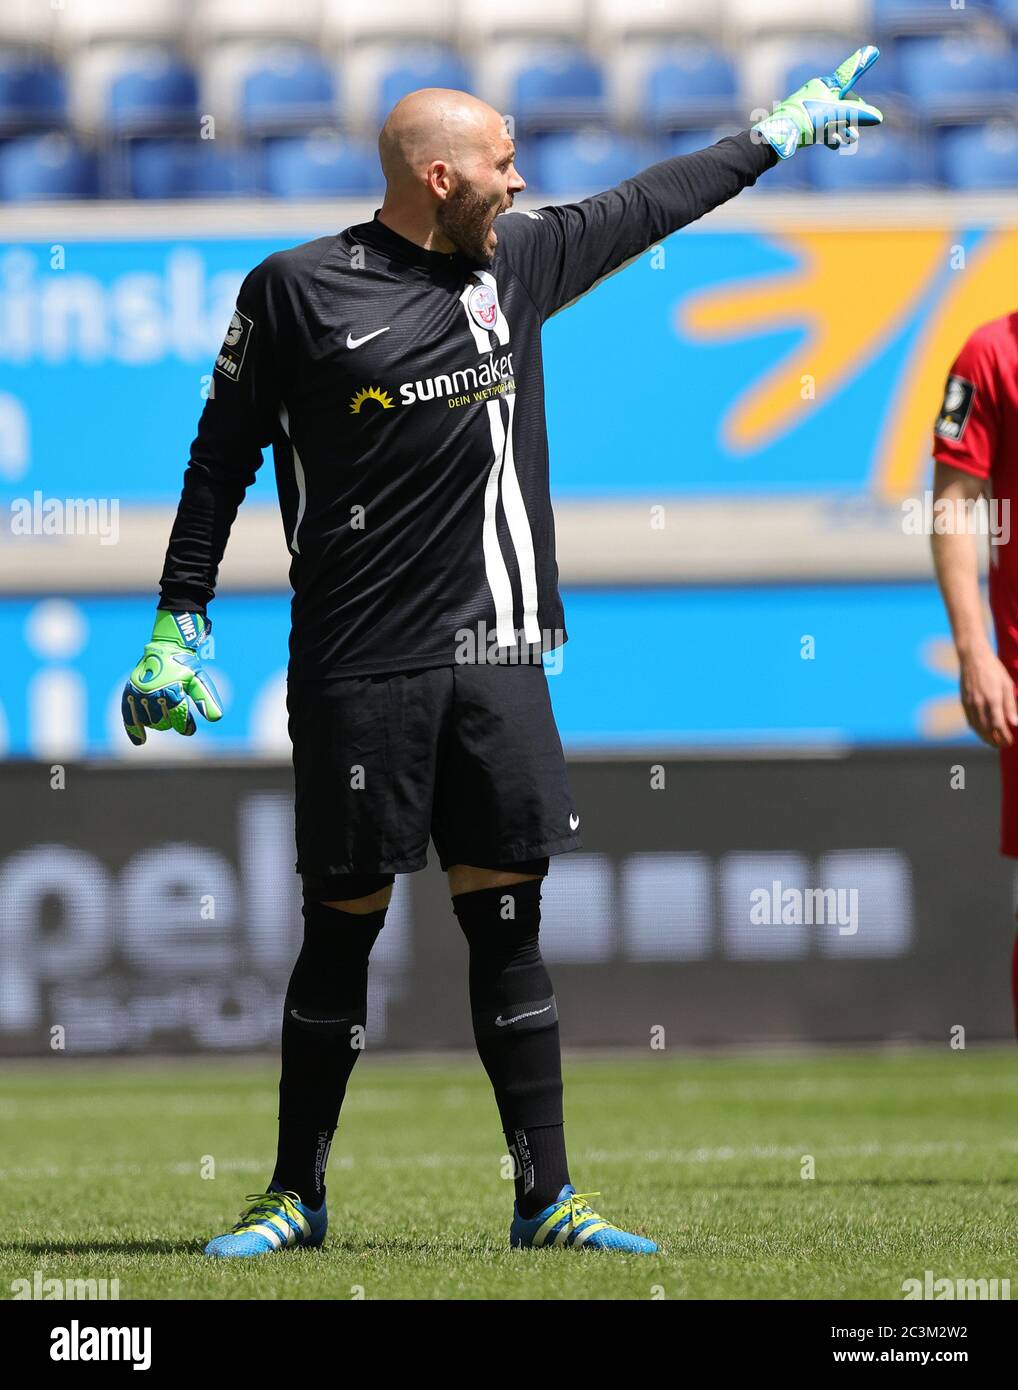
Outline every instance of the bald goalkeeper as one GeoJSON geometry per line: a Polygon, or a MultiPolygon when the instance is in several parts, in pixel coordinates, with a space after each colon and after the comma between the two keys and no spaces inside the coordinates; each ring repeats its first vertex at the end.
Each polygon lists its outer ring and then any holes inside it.
{"type": "MultiPolygon", "coordinates": [[[[136,744],[153,728],[193,733],[196,711],[217,720],[221,706],[202,659],[217,571],[238,505],[271,443],[293,592],[287,701],[296,790],[297,869],[303,882],[304,941],[284,998],[277,1162],[266,1191],[253,1196],[235,1227],[205,1247],[211,1257],[246,1257],[322,1242],[327,1230],[325,1168],[349,1078],[364,1042],[369,954],[384,923],[395,876],[424,868],[432,839],[469,949],[469,997],[478,1052],[492,1084],[516,1184],[510,1243],[652,1253],[656,1244],[600,1217],[570,1182],[564,1136],[558,1010],[539,944],[541,887],[551,857],[580,846],[580,824],[549,699],[543,656],[566,641],[550,504],[540,332],[544,322],[660,239],[736,195],[790,150],[788,115],[686,157],[668,159],[587,201],[506,216],[524,183],[505,121],[494,109],[462,92],[428,88],[403,98],[387,118],[378,143],[387,191],[372,220],[266,258],[245,280],[215,367],[165,559],[155,631],[124,692],[124,725],[136,744]]],[[[579,363],[570,390],[591,392],[591,374],[579,363]]],[[[616,660],[612,633],[604,632],[603,659],[616,660]]],[[[343,1226],[362,1230],[348,1205],[343,1226]]]]}

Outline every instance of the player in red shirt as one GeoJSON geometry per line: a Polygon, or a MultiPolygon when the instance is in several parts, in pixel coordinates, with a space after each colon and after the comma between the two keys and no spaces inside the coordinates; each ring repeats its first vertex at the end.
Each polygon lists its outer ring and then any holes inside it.
{"type": "MultiPolygon", "coordinates": [[[[1018,859],[1018,705],[1015,688],[1018,681],[1018,544],[1011,543],[1010,505],[1018,493],[1018,311],[982,325],[972,333],[952,366],[947,379],[944,402],[934,428],[934,523],[932,546],[937,578],[949,617],[961,672],[961,696],[968,724],[985,742],[999,749],[1002,787],[1000,853],[1018,859]],[[990,536],[989,600],[998,646],[995,654],[985,629],[978,575],[980,538],[988,528],[990,536]],[[973,525],[973,503],[983,495],[989,500],[989,527],[973,525]]],[[[1012,959],[1012,991],[1018,1032],[1018,937],[1012,959]]]]}

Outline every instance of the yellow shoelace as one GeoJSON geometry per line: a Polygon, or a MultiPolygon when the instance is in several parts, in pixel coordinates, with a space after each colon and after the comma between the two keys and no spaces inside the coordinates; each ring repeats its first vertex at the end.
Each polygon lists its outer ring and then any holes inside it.
{"type": "Polygon", "coordinates": [[[233,1233],[240,1233],[261,1223],[265,1218],[279,1215],[282,1207],[282,1212],[300,1226],[300,1215],[296,1207],[299,1197],[296,1192],[266,1192],[246,1195],[245,1200],[253,1204],[240,1214],[240,1219],[233,1229],[233,1233]]]}
{"type": "Polygon", "coordinates": [[[587,1193],[573,1193],[567,1200],[570,1210],[570,1225],[576,1226],[592,1218],[599,1221],[604,1221],[602,1217],[589,1206],[586,1199],[603,1195],[599,1192],[591,1192],[587,1193]]]}

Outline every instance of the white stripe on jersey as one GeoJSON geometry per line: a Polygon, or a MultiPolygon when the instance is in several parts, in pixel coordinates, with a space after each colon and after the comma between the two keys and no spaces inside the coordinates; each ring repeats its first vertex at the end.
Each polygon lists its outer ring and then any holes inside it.
{"type": "Polygon", "coordinates": [[[297,514],[293,532],[290,542],[290,549],[296,554],[300,554],[297,535],[304,514],[306,503],[306,489],[304,469],[301,460],[289,434],[289,417],[285,405],[281,404],[280,411],[280,420],[292,451],[295,478],[298,494],[298,501],[297,514]]]}
{"type": "Polygon", "coordinates": [[[496,509],[506,440],[499,402],[494,400],[486,403],[494,456],[485,489],[482,541],[486,575],[496,608],[496,641],[498,646],[515,647],[514,602],[511,582],[497,535],[496,509]]]}
{"type": "Polygon", "coordinates": [[[504,397],[509,413],[502,477],[502,498],[507,521],[519,564],[523,604],[524,638],[528,644],[538,643],[542,640],[537,617],[538,599],[536,565],[532,536],[514,463],[513,446],[513,424],[515,405],[515,394],[509,393],[504,397]]]}
{"type": "MultiPolygon", "coordinates": [[[[504,398],[508,409],[508,431],[503,423],[499,399],[486,402],[494,456],[485,491],[485,512],[482,541],[487,579],[496,608],[496,641],[498,646],[516,647],[512,586],[498,539],[496,517],[500,486],[506,519],[519,566],[523,604],[524,638],[529,645],[542,641],[537,618],[538,599],[536,565],[532,535],[515,466],[513,447],[514,393],[507,393],[504,398]]],[[[469,309],[469,297],[477,285],[467,285],[460,297],[477,350],[484,354],[491,351],[489,332],[494,331],[500,346],[509,342],[510,330],[498,297],[496,280],[490,272],[479,270],[474,272],[475,279],[490,288],[495,296],[497,312],[493,330],[487,330],[475,321],[469,309]]]]}

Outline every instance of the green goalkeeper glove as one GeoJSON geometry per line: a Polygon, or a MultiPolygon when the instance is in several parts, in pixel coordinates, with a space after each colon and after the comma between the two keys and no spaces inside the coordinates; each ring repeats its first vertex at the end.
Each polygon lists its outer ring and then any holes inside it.
{"type": "Polygon", "coordinates": [[[195,706],[208,721],[218,721],[224,712],[215,686],[202,666],[203,649],[212,626],[199,613],[176,613],[159,609],[151,638],[125,686],[122,699],[122,717],[127,734],[133,744],[142,745],[146,740],[146,728],[161,732],[172,728],[186,737],[196,731],[195,706]]]}
{"type": "Polygon", "coordinates": [[[833,149],[858,140],[858,127],[880,124],[884,117],[878,109],[865,103],[857,96],[847,94],[860,76],[870,68],[880,55],[876,46],[867,46],[857,50],[830,75],[811,79],[776,108],[773,113],[751,128],[770,144],[782,159],[787,159],[802,145],[809,145],[821,140],[833,149]]]}

